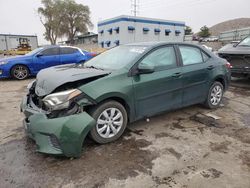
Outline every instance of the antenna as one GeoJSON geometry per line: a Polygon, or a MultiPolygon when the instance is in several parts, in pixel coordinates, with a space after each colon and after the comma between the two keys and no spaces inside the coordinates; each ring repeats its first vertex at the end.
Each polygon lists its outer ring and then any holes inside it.
{"type": "Polygon", "coordinates": [[[139,0],[131,0],[131,12],[133,16],[134,14],[135,18],[139,13],[139,0]]]}

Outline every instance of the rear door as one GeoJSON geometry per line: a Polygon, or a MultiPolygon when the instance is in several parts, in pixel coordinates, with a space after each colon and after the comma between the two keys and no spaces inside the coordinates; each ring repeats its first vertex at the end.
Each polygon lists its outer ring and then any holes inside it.
{"type": "Polygon", "coordinates": [[[210,72],[214,67],[213,63],[208,63],[209,57],[205,52],[198,47],[193,46],[189,45],[179,45],[179,51],[183,66],[182,70],[183,72],[182,82],[183,84],[183,89],[182,106],[185,106],[198,103],[204,102],[207,96],[207,93],[209,85],[209,78],[210,72]]]}
{"type": "Polygon", "coordinates": [[[133,83],[136,105],[136,109],[137,117],[140,118],[150,116],[158,113],[164,111],[180,107],[181,103],[182,92],[181,87],[182,87],[181,72],[181,67],[178,67],[176,52],[175,47],[171,45],[158,48],[153,51],[144,57],[139,64],[147,64],[155,68],[155,72],[148,74],[141,74],[133,76],[133,83]]]}
{"type": "Polygon", "coordinates": [[[59,47],[51,47],[53,48],[48,48],[42,51],[36,55],[34,57],[34,63],[38,66],[35,66],[37,70],[35,71],[37,72],[42,69],[47,68],[53,66],[59,65],[60,64],[59,51],[59,47]]]}
{"type": "Polygon", "coordinates": [[[78,60],[81,55],[82,55],[79,51],[79,50],[75,48],[65,47],[61,47],[60,50],[60,58],[61,64],[67,64],[78,63],[78,60]]]}

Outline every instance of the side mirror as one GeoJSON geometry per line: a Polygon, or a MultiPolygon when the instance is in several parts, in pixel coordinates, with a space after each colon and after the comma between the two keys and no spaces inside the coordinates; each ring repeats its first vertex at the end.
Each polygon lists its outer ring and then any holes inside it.
{"type": "Polygon", "coordinates": [[[40,57],[44,55],[41,53],[39,53],[35,56],[40,57]]]}
{"type": "Polygon", "coordinates": [[[138,67],[138,74],[150,74],[154,72],[155,70],[153,66],[141,63],[140,63],[138,67]]]}

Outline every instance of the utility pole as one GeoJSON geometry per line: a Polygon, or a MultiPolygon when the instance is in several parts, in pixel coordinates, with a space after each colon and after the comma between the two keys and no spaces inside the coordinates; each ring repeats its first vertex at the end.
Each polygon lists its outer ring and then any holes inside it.
{"type": "Polygon", "coordinates": [[[139,0],[131,0],[131,13],[136,17],[138,15],[139,11],[139,0]]]}

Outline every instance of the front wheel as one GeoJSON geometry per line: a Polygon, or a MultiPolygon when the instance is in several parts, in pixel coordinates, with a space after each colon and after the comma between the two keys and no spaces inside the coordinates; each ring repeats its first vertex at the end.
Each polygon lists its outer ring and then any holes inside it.
{"type": "Polygon", "coordinates": [[[29,71],[27,67],[23,65],[15,65],[11,70],[11,76],[14,78],[18,80],[22,80],[26,79],[29,75],[29,71]]]}
{"type": "Polygon", "coordinates": [[[211,109],[218,108],[220,104],[224,93],[224,89],[223,85],[219,82],[214,82],[210,88],[209,91],[206,102],[205,101],[205,106],[211,109]]]}
{"type": "Polygon", "coordinates": [[[96,142],[102,144],[108,143],[116,140],[122,135],[127,125],[127,113],[124,107],[119,103],[115,101],[107,101],[99,105],[90,110],[90,114],[96,121],[96,125],[91,129],[90,134],[91,138],[96,142]]]}

